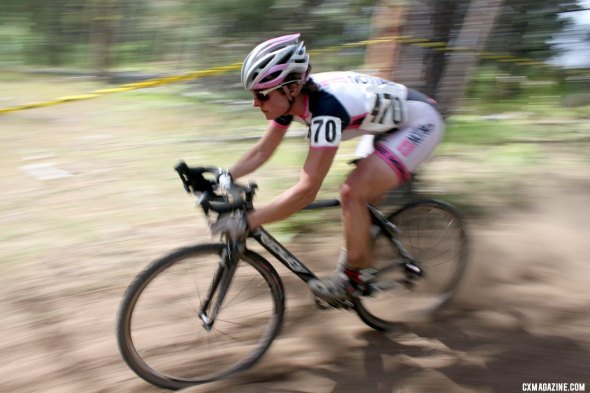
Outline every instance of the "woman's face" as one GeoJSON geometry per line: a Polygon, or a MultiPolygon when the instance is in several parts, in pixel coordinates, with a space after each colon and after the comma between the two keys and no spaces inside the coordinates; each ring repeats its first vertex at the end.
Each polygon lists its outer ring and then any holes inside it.
{"type": "Polygon", "coordinates": [[[283,92],[278,90],[274,90],[266,95],[267,100],[262,100],[258,98],[256,94],[254,94],[253,99],[253,106],[258,107],[265,116],[267,120],[272,120],[285,114],[290,108],[290,104],[287,96],[283,94],[283,92]]]}

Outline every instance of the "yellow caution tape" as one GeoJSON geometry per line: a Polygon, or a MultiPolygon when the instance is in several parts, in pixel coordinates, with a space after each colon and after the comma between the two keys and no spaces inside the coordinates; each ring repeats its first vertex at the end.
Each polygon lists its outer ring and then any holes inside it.
{"type": "Polygon", "coordinates": [[[192,80],[206,76],[210,76],[219,75],[231,71],[241,69],[241,63],[236,63],[230,65],[217,67],[205,70],[188,72],[184,74],[152,79],[144,81],[131,83],[126,84],[111,88],[100,89],[87,94],[61,97],[51,100],[3,108],[0,108],[0,115],[24,110],[45,107],[70,102],[92,99],[105,95],[158,86],[175,82],[192,80]]]}
{"type": "MultiPolygon", "coordinates": [[[[66,103],[97,98],[107,94],[119,93],[184,81],[192,80],[208,76],[214,76],[241,69],[241,62],[228,65],[216,67],[209,69],[189,72],[184,74],[152,79],[144,81],[125,84],[116,87],[100,89],[86,94],[62,97],[47,101],[9,107],[0,108],[0,115],[23,110],[44,107],[66,103]]],[[[427,39],[399,35],[401,36],[389,36],[338,45],[309,51],[311,55],[328,53],[338,51],[344,48],[354,48],[386,43],[395,42],[418,46],[423,48],[460,53],[466,53],[473,52],[483,59],[507,63],[514,63],[519,65],[555,68],[542,62],[526,58],[518,58],[508,55],[497,54],[486,52],[478,52],[468,47],[454,46],[448,46],[448,43],[439,41],[431,41],[427,39]]],[[[586,74],[587,70],[575,70],[576,73],[586,74]]]]}

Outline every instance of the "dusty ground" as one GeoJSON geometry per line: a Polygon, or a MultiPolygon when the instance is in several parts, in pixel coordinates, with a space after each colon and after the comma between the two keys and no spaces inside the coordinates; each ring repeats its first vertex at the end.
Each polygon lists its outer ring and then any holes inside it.
{"type": "MultiPolygon", "coordinates": [[[[290,276],[285,277],[288,300],[284,330],[260,364],[246,374],[217,383],[191,388],[185,392],[499,392],[520,392],[523,383],[542,382],[584,383],[590,391],[590,297],[587,289],[590,282],[590,173],[587,167],[558,167],[560,151],[546,164],[527,173],[518,204],[496,204],[483,215],[468,219],[472,245],[469,271],[457,299],[440,320],[401,327],[397,332],[382,334],[372,331],[350,312],[316,310],[303,284],[290,276]]],[[[23,132],[4,137],[2,220],[4,234],[0,270],[0,351],[3,361],[0,367],[0,392],[161,392],[137,377],[122,362],[115,345],[114,321],[121,295],[132,278],[150,260],[178,246],[205,240],[203,221],[193,216],[192,203],[182,194],[173,173],[166,168],[165,186],[151,189],[148,177],[128,189],[122,177],[131,178],[141,163],[142,152],[127,155],[116,135],[75,135],[76,124],[69,125],[41,110],[39,118],[49,118],[64,132],[56,139],[26,131],[32,115],[15,118],[23,132]],[[69,173],[44,180],[27,164],[56,162],[69,173]],[[97,161],[87,160],[105,149],[111,152],[97,161]],[[21,148],[27,141],[36,141],[31,148],[21,148]]],[[[303,252],[303,259],[319,271],[332,269],[333,261],[307,249],[305,236],[295,240],[292,248],[303,252]]],[[[433,169],[465,164],[450,160],[433,161],[433,169]]],[[[183,148],[176,145],[160,154],[173,157],[183,148]]],[[[465,189],[459,194],[477,194],[477,190],[465,189]]]]}

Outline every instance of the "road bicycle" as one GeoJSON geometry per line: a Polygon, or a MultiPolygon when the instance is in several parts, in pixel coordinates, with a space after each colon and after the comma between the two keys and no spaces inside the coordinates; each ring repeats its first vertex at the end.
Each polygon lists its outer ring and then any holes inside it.
{"type": "MultiPolygon", "coordinates": [[[[125,292],[118,314],[116,328],[119,349],[125,362],[139,377],[162,388],[177,389],[217,380],[250,368],[262,357],[278,334],[282,324],[285,310],[285,291],[280,277],[274,267],[262,256],[247,247],[247,241],[252,238],[305,283],[317,277],[306,265],[264,229],[260,228],[240,239],[222,236],[219,243],[201,244],[179,249],[153,262],[135,278],[125,292]]],[[[387,216],[370,204],[373,246],[372,266],[376,271],[375,280],[364,294],[353,293],[343,300],[327,301],[314,297],[319,308],[339,308],[356,312],[362,321],[376,330],[387,331],[417,315],[431,315],[447,304],[456,290],[467,264],[467,238],[463,221],[457,209],[441,201],[429,199],[407,203],[387,216]]],[[[210,167],[190,167],[182,161],[175,168],[182,180],[185,190],[198,196],[198,204],[210,221],[226,214],[242,214],[252,208],[257,185],[251,182],[247,185],[234,184],[228,189],[218,185],[219,168],[210,167]]],[[[306,209],[313,210],[339,206],[340,202],[335,199],[315,201],[306,209]]]]}

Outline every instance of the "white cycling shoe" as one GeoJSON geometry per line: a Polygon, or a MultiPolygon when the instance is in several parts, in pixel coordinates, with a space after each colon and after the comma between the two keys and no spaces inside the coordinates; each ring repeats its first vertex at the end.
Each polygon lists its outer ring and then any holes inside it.
{"type": "Polygon", "coordinates": [[[313,294],[321,299],[329,301],[339,300],[343,300],[351,296],[364,296],[369,294],[371,289],[371,285],[375,280],[375,269],[369,268],[358,270],[352,269],[347,266],[340,267],[330,276],[325,279],[314,279],[309,281],[308,284],[313,294]]]}

